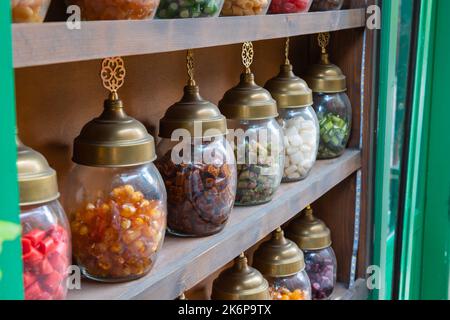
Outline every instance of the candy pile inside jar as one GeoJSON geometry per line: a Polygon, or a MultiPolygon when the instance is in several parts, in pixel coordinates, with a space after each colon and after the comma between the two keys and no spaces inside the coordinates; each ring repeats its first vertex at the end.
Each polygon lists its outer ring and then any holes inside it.
{"type": "Polygon", "coordinates": [[[279,171],[282,164],[282,155],[278,156],[279,151],[278,148],[273,148],[271,144],[267,144],[267,147],[253,140],[245,144],[246,154],[250,163],[253,159],[257,159],[256,164],[237,164],[238,178],[238,185],[236,197],[236,205],[249,205],[266,203],[271,200],[279,185],[279,171]]]}
{"type": "Polygon", "coordinates": [[[286,124],[284,130],[284,139],[286,154],[285,161],[284,178],[295,180],[305,176],[314,165],[317,154],[317,139],[318,133],[314,121],[302,118],[303,117],[296,117],[286,121],[286,124]]]}
{"type": "Polygon", "coordinates": [[[269,0],[225,0],[221,13],[222,16],[237,16],[258,15],[262,15],[266,13],[270,2],[269,0]]]}
{"type": "Polygon", "coordinates": [[[25,292],[25,299],[30,300],[55,300],[64,299],[66,292],[66,287],[65,282],[67,278],[67,273],[70,262],[70,241],[68,232],[62,227],[57,224],[46,230],[38,228],[34,228],[24,233],[22,237],[23,277],[25,292]]]}
{"type": "Polygon", "coordinates": [[[311,4],[311,0],[272,0],[271,4],[269,8],[269,13],[273,14],[290,13],[298,13],[307,12],[309,9],[311,4]]]}
{"type": "Polygon", "coordinates": [[[112,279],[117,279],[138,277],[149,271],[153,264],[153,256],[162,244],[165,227],[163,204],[158,200],[145,199],[143,193],[134,189],[130,184],[114,188],[107,198],[98,197],[95,201],[88,203],[73,215],[71,223],[73,238],[73,247],[76,261],[85,268],[88,274],[99,279],[105,278],[112,279]]]}
{"type": "Polygon", "coordinates": [[[11,4],[12,10],[12,14],[13,22],[19,23],[22,22],[42,22],[44,19],[49,6],[51,0],[12,0],[11,4]]]}
{"type": "Polygon", "coordinates": [[[213,234],[221,230],[227,221],[234,201],[234,192],[235,184],[233,181],[233,175],[231,167],[226,163],[219,165],[198,163],[178,164],[174,164],[171,159],[171,149],[161,159],[155,162],[164,180],[168,194],[168,228],[173,234],[192,236],[203,236],[213,234]]]}
{"type": "Polygon", "coordinates": [[[311,11],[323,11],[338,10],[342,7],[344,0],[313,0],[312,6],[311,7],[311,11]]]}
{"type": "Polygon", "coordinates": [[[308,293],[300,289],[295,289],[297,290],[291,291],[286,288],[280,288],[276,289],[270,288],[270,292],[271,294],[272,300],[308,300],[308,293]]]}
{"type": "Polygon", "coordinates": [[[71,5],[76,5],[80,7],[82,16],[84,20],[127,20],[131,19],[138,20],[152,18],[159,4],[159,0],[94,0],[96,1],[88,0],[70,0],[67,2],[71,5]]]}
{"type": "Polygon", "coordinates": [[[320,157],[325,158],[332,158],[340,155],[345,148],[347,144],[348,138],[350,134],[350,127],[346,120],[342,119],[339,115],[331,113],[323,113],[319,112],[318,116],[320,127],[320,140],[319,153],[320,157]]]}
{"type": "Polygon", "coordinates": [[[312,291],[312,295],[313,299],[318,300],[327,299],[333,293],[334,287],[335,272],[334,267],[334,262],[332,258],[319,253],[314,253],[314,251],[309,252],[305,251],[306,272],[307,272],[311,282],[312,291]]]}
{"type": "Polygon", "coordinates": [[[158,18],[164,19],[177,18],[187,18],[208,17],[212,17],[218,15],[222,5],[222,0],[161,0],[158,10],[156,14],[158,18]]]}

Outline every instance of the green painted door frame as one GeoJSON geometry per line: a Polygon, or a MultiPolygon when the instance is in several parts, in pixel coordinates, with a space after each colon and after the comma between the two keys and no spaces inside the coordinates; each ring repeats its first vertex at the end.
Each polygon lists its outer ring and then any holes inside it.
{"type": "Polygon", "coordinates": [[[390,132],[394,126],[395,101],[397,52],[398,44],[398,24],[399,8],[398,1],[383,1],[382,13],[380,67],[379,96],[376,157],[376,162],[374,206],[374,215],[373,264],[380,267],[379,278],[379,287],[372,292],[372,299],[391,299],[392,277],[393,247],[394,241],[390,227],[390,218],[391,162],[393,155],[393,150],[391,147],[393,143],[393,136],[390,132]]]}
{"type": "Polygon", "coordinates": [[[374,216],[375,225],[374,246],[374,264],[380,266],[380,288],[373,291],[373,299],[393,299],[393,288],[398,288],[398,299],[449,299],[450,267],[449,260],[450,238],[450,140],[448,132],[450,115],[448,87],[448,77],[450,73],[448,32],[450,31],[450,20],[446,16],[450,9],[450,1],[444,0],[416,1],[420,6],[416,47],[410,49],[416,66],[415,70],[409,70],[409,76],[413,81],[413,95],[410,107],[411,113],[409,132],[405,132],[410,138],[406,147],[404,167],[400,167],[395,177],[392,170],[395,144],[394,137],[403,134],[398,132],[394,120],[397,119],[400,107],[398,97],[406,83],[399,72],[398,67],[405,58],[399,49],[403,43],[401,39],[402,29],[403,6],[408,0],[383,1],[378,123],[374,216]],[[405,187],[402,194],[395,194],[399,176],[405,187]],[[404,206],[391,206],[404,196],[404,206]],[[401,213],[403,220],[396,220],[401,213]],[[400,261],[399,265],[395,264],[396,258],[400,261]],[[393,279],[399,279],[398,283],[393,283],[393,279]],[[398,226],[399,221],[404,223],[398,226]]]}
{"type": "Polygon", "coordinates": [[[450,19],[446,16],[450,9],[450,1],[446,0],[423,0],[419,29],[415,91],[412,124],[405,207],[405,217],[402,254],[400,292],[400,299],[450,299],[450,266],[449,262],[450,238],[450,137],[448,133],[450,113],[448,87],[448,76],[450,72],[448,31],[450,31],[450,19]]]}
{"type": "Polygon", "coordinates": [[[11,16],[10,1],[0,1],[0,33],[1,37],[0,46],[0,85],[2,98],[0,122],[0,174],[3,188],[0,193],[0,202],[1,206],[0,215],[0,299],[23,299],[22,269],[20,235],[19,210],[19,200],[17,179],[16,158],[15,129],[16,125],[15,114],[14,76],[11,31],[11,16]]]}

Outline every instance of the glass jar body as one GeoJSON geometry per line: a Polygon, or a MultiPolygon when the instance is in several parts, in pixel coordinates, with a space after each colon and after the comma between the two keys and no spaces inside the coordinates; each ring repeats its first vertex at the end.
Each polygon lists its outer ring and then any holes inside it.
{"type": "Polygon", "coordinates": [[[318,118],[320,127],[320,142],[318,154],[318,159],[329,159],[336,158],[342,155],[346,148],[350,135],[352,123],[352,110],[349,98],[345,92],[341,92],[339,93],[314,93],[314,109],[318,118]]]}
{"type": "Polygon", "coordinates": [[[233,135],[232,135],[236,158],[238,179],[235,205],[242,206],[247,206],[263,204],[271,201],[281,182],[283,173],[284,163],[283,131],[276,120],[274,118],[265,120],[228,120],[228,127],[233,129],[233,135]]]}
{"type": "Polygon", "coordinates": [[[267,279],[269,283],[269,289],[271,294],[272,300],[311,300],[311,286],[310,281],[306,272],[303,270],[291,276],[272,278],[274,277],[268,277],[267,279]]]}
{"type": "Polygon", "coordinates": [[[283,178],[283,182],[293,182],[302,180],[306,178],[310,172],[316,161],[319,144],[320,135],[319,124],[317,117],[313,108],[310,105],[309,107],[282,109],[279,110],[279,123],[283,129],[284,139],[285,157],[283,178]]]}
{"type": "Polygon", "coordinates": [[[169,139],[162,139],[157,148],[158,158],[156,164],[164,180],[168,193],[168,231],[172,234],[179,236],[194,237],[208,236],[220,232],[225,226],[233,207],[236,190],[236,166],[232,149],[223,135],[209,139],[190,139],[180,142],[169,139]]]}
{"type": "Polygon", "coordinates": [[[343,7],[344,0],[313,0],[312,6],[311,7],[311,11],[324,11],[339,10],[343,7]]]}
{"type": "Polygon", "coordinates": [[[23,274],[25,297],[26,300],[58,300],[65,299],[67,292],[67,284],[68,268],[71,263],[71,240],[69,224],[63,209],[58,201],[56,200],[42,204],[20,207],[21,211],[20,217],[22,228],[22,241],[23,274]]]}
{"type": "Polygon", "coordinates": [[[239,16],[260,15],[264,15],[267,13],[271,0],[225,0],[221,13],[221,16],[239,16]]]}
{"type": "Polygon", "coordinates": [[[153,19],[159,4],[160,0],[117,0],[113,1],[109,0],[66,0],[67,6],[76,5],[80,7],[81,11],[82,20],[136,20],[153,19]]]}
{"type": "Polygon", "coordinates": [[[308,12],[311,6],[312,2],[312,0],[272,0],[269,10],[269,14],[300,13],[308,12]]]}
{"type": "Polygon", "coordinates": [[[223,0],[161,0],[156,15],[158,19],[192,18],[209,17],[216,17],[220,14],[223,4],[223,0]]]}
{"type": "Polygon", "coordinates": [[[94,280],[106,282],[117,282],[135,279],[143,276],[151,270],[163,242],[166,224],[166,193],[162,179],[156,168],[152,163],[142,165],[120,168],[114,168],[92,167],[77,165],[73,168],[70,176],[67,197],[65,201],[66,210],[69,214],[72,232],[73,256],[85,276],[94,280]]]}
{"type": "Polygon", "coordinates": [[[14,23],[32,23],[43,22],[46,16],[51,0],[11,0],[12,15],[12,19],[14,23]]]}
{"type": "Polygon", "coordinates": [[[304,250],[304,254],[306,266],[306,271],[311,282],[312,292],[312,296],[314,300],[321,300],[328,299],[332,294],[336,283],[337,263],[335,254],[332,248],[330,247],[320,250],[304,250]]]}

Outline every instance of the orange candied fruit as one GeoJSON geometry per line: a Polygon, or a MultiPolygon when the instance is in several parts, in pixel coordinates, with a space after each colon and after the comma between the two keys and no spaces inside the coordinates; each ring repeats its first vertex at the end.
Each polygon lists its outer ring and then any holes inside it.
{"type": "Polygon", "coordinates": [[[152,16],[156,10],[159,4],[159,0],[81,0],[72,0],[69,2],[73,5],[78,5],[81,9],[81,13],[84,19],[89,20],[126,20],[130,19],[135,20],[140,20],[148,18],[152,16]]]}
{"type": "Polygon", "coordinates": [[[285,288],[281,288],[272,292],[272,300],[307,300],[307,296],[306,292],[300,289],[297,289],[293,291],[291,291],[285,288]]]}
{"type": "Polygon", "coordinates": [[[12,12],[13,22],[43,22],[44,18],[42,10],[44,5],[48,5],[49,0],[12,0],[12,12]]]}
{"type": "Polygon", "coordinates": [[[158,200],[145,199],[143,193],[134,189],[132,185],[125,185],[113,189],[107,198],[97,198],[95,202],[88,203],[75,213],[71,215],[71,223],[73,242],[73,253],[77,263],[85,269],[87,275],[95,278],[108,280],[134,278],[141,276],[151,269],[156,251],[160,248],[163,238],[166,224],[163,204],[158,200]]]}

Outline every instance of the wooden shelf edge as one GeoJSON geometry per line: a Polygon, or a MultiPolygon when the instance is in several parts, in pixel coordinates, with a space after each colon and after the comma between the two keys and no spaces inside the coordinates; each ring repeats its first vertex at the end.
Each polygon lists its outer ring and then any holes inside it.
{"type": "Polygon", "coordinates": [[[69,294],[69,299],[109,299],[173,299],[194,286],[201,281],[262,239],[279,226],[292,219],[295,215],[309,204],[315,201],[353,173],[361,168],[361,154],[359,150],[348,150],[338,159],[317,162],[310,175],[306,180],[291,184],[283,184],[272,202],[266,205],[234,209],[227,225],[221,233],[207,238],[184,239],[167,236],[159,257],[152,271],[147,276],[131,282],[116,284],[106,284],[89,281],[82,281],[82,290],[72,290],[69,294]]]}
{"type": "Polygon", "coordinates": [[[365,26],[365,8],[335,11],[294,14],[236,17],[160,20],[128,21],[102,21],[82,22],[80,30],[69,30],[64,22],[52,22],[40,24],[13,24],[14,66],[16,68],[96,59],[113,56],[125,56],[156,53],[233,44],[248,41],[253,41],[334,31],[361,27],[365,26]]]}

